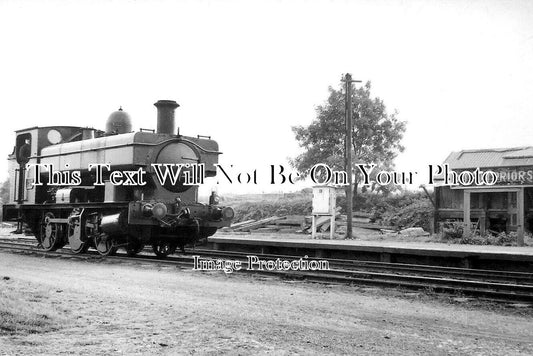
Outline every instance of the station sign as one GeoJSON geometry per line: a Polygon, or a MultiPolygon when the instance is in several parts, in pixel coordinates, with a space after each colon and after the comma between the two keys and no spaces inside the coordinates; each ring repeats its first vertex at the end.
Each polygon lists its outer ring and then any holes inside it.
{"type": "Polygon", "coordinates": [[[511,185],[509,184],[518,185],[533,185],[533,167],[512,167],[508,168],[496,168],[491,171],[495,172],[498,178],[497,179],[496,185],[511,185]]]}

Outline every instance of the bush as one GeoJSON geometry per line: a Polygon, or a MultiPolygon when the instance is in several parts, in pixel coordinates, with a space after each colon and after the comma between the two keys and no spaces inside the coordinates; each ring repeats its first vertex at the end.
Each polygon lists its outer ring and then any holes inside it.
{"type": "Polygon", "coordinates": [[[232,206],[235,211],[235,215],[234,222],[239,222],[253,219],[256,220],[274,216],[299,215],[310,215],[312,211],[312,202],[310,197],[298,197],[296,198],[281,198],[274,200],[246,201],[228,203],[227,205],[232,206]]]}
{"type": "Polygon", "coordinates": [[[372,213],[371,221],[384,225],[402,227],[421,227],[428,232],[430,228],[430,222],[433,218],[434,209],[428,197],[423,192],[416,192],[404,191],[398,194],[384,196],[380,194],[370,193],[362,193],[357,195],[353,209],[372,213]]]}
{"type": "Polygon", "coordinates": [[[497,236],[489,236],[488,239],[490,245],[508,246],[517,245],[518,240],[518,236],[516,232],[512,232],[508,233],[504,232],[500,232],[497,236]]]}
{"type": "Polygon", "coordinates": [[[463,244],[476,245],[489,245],[489,242],[487,237],[485,237],[475,234],[476,235],[464,236],[459,239],[455,243],[463,244]]]}
{"type": "Polygon", "coordinates": [[[449,239],[459,239],[463,237],[464,228],[462,222],[453,222],[451,223],[447,223],[443,225],[442,232],[443,238],[448,240],[449,239]]]}
{"type": "MultiPolygon", "coordinates": [[[[430,221],[433,217],[433,206],[425,194],[420,192],[410,192],[406,191],[399,194],[386,196],[374,193],[361,193],[356,196],[355,210],[371,213],[371,221],[385,225],[408,227],[420,227],[429,232],[430,221]]],[[[301,194],[289,197],[282,197],[274,199],[264,199],[253,201],[251,197],[245,201],[241,200],[223,202],[225,205],[232,206],[236,213],[235,222],[243,221],[252,219],[257,220],[273,216],[298,215],[310,215],[312,211],[312,195],[300,193],[301,194]]],[[[345,214],[346,198],[342,193],[337,196],[337,206],[341,208],[341,213],[345,214]]]]}
{"type": "Polygon", "coordinates": [[[467,236],[462,236],[463,231],[462,227],[459,223],[455,223],[453,228],[443,227],[443,238],[447,239],[449,242],[459,244],[482,245],[507,246],[517,246],[517,233],[515,232],[505,233],[507,232],[502,232],[497,235],[485,235],[483,236],[478,233],[467,236]]]}

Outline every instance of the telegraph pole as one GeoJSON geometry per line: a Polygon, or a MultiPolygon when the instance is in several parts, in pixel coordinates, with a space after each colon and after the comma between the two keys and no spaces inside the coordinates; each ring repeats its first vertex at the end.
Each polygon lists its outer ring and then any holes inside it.
{"type": "Polygon", "coordinates": [[[353,129],[352,116],[352,83],[360,83],[360,80],[352,80],[351,74],[347,73],[344,80],[346,86],[345,93],[346,96],[345,101],[346,129],[346,141],[345,154],[346,162],[345,162],[348,179],[348,185],[346,190],[347,210],[347,224],[346,239],[350,239],[353,238],[352,234],[353,204],[353,193],[352,148],[352,133],[353,129]]]}

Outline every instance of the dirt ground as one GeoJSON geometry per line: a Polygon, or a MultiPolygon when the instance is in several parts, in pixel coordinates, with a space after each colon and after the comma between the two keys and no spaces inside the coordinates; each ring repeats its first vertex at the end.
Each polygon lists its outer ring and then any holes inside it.
{"type": "Polygon", "coordinates": [[[132,354],[282,354],[410,354],[491,354],[496,355],[533,354],[533,319],[530,313],[520,313],[450,304],[433,299],[399,298],[377,290],[370,291],[348,286],[329,286],[233,274],[199,272],[171,267],[125,263],[97,262],[30,256],[0,252],[0,354],[80,354],[95,355],[115,353],[132,354]],[[32,317],[39,320],[33,327],[12,325],[17,316],[25,320],[32,317]]]}

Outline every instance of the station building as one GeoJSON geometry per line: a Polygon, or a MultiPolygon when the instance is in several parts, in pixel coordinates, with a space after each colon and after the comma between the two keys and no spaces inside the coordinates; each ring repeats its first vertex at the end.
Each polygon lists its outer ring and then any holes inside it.
{"type": "Polygon", "coordinates": [[[494,185],[476,185],[436,186],[435,191],[435,220],[437,224],[447,221],[462,221],[465,227],[464,232],[469,235],[474,229],[483,234],[489,230],[493,232],[517,232],[519,245],[523,244],[524,231],[533,231],[533,147],[520,147],[516,148],[468,150],[452,152],[444,162],[452,171],[461,172],[467,170],[473,172],[478,168],[482,171],[494,171],[498,179],[494,185]]]}

